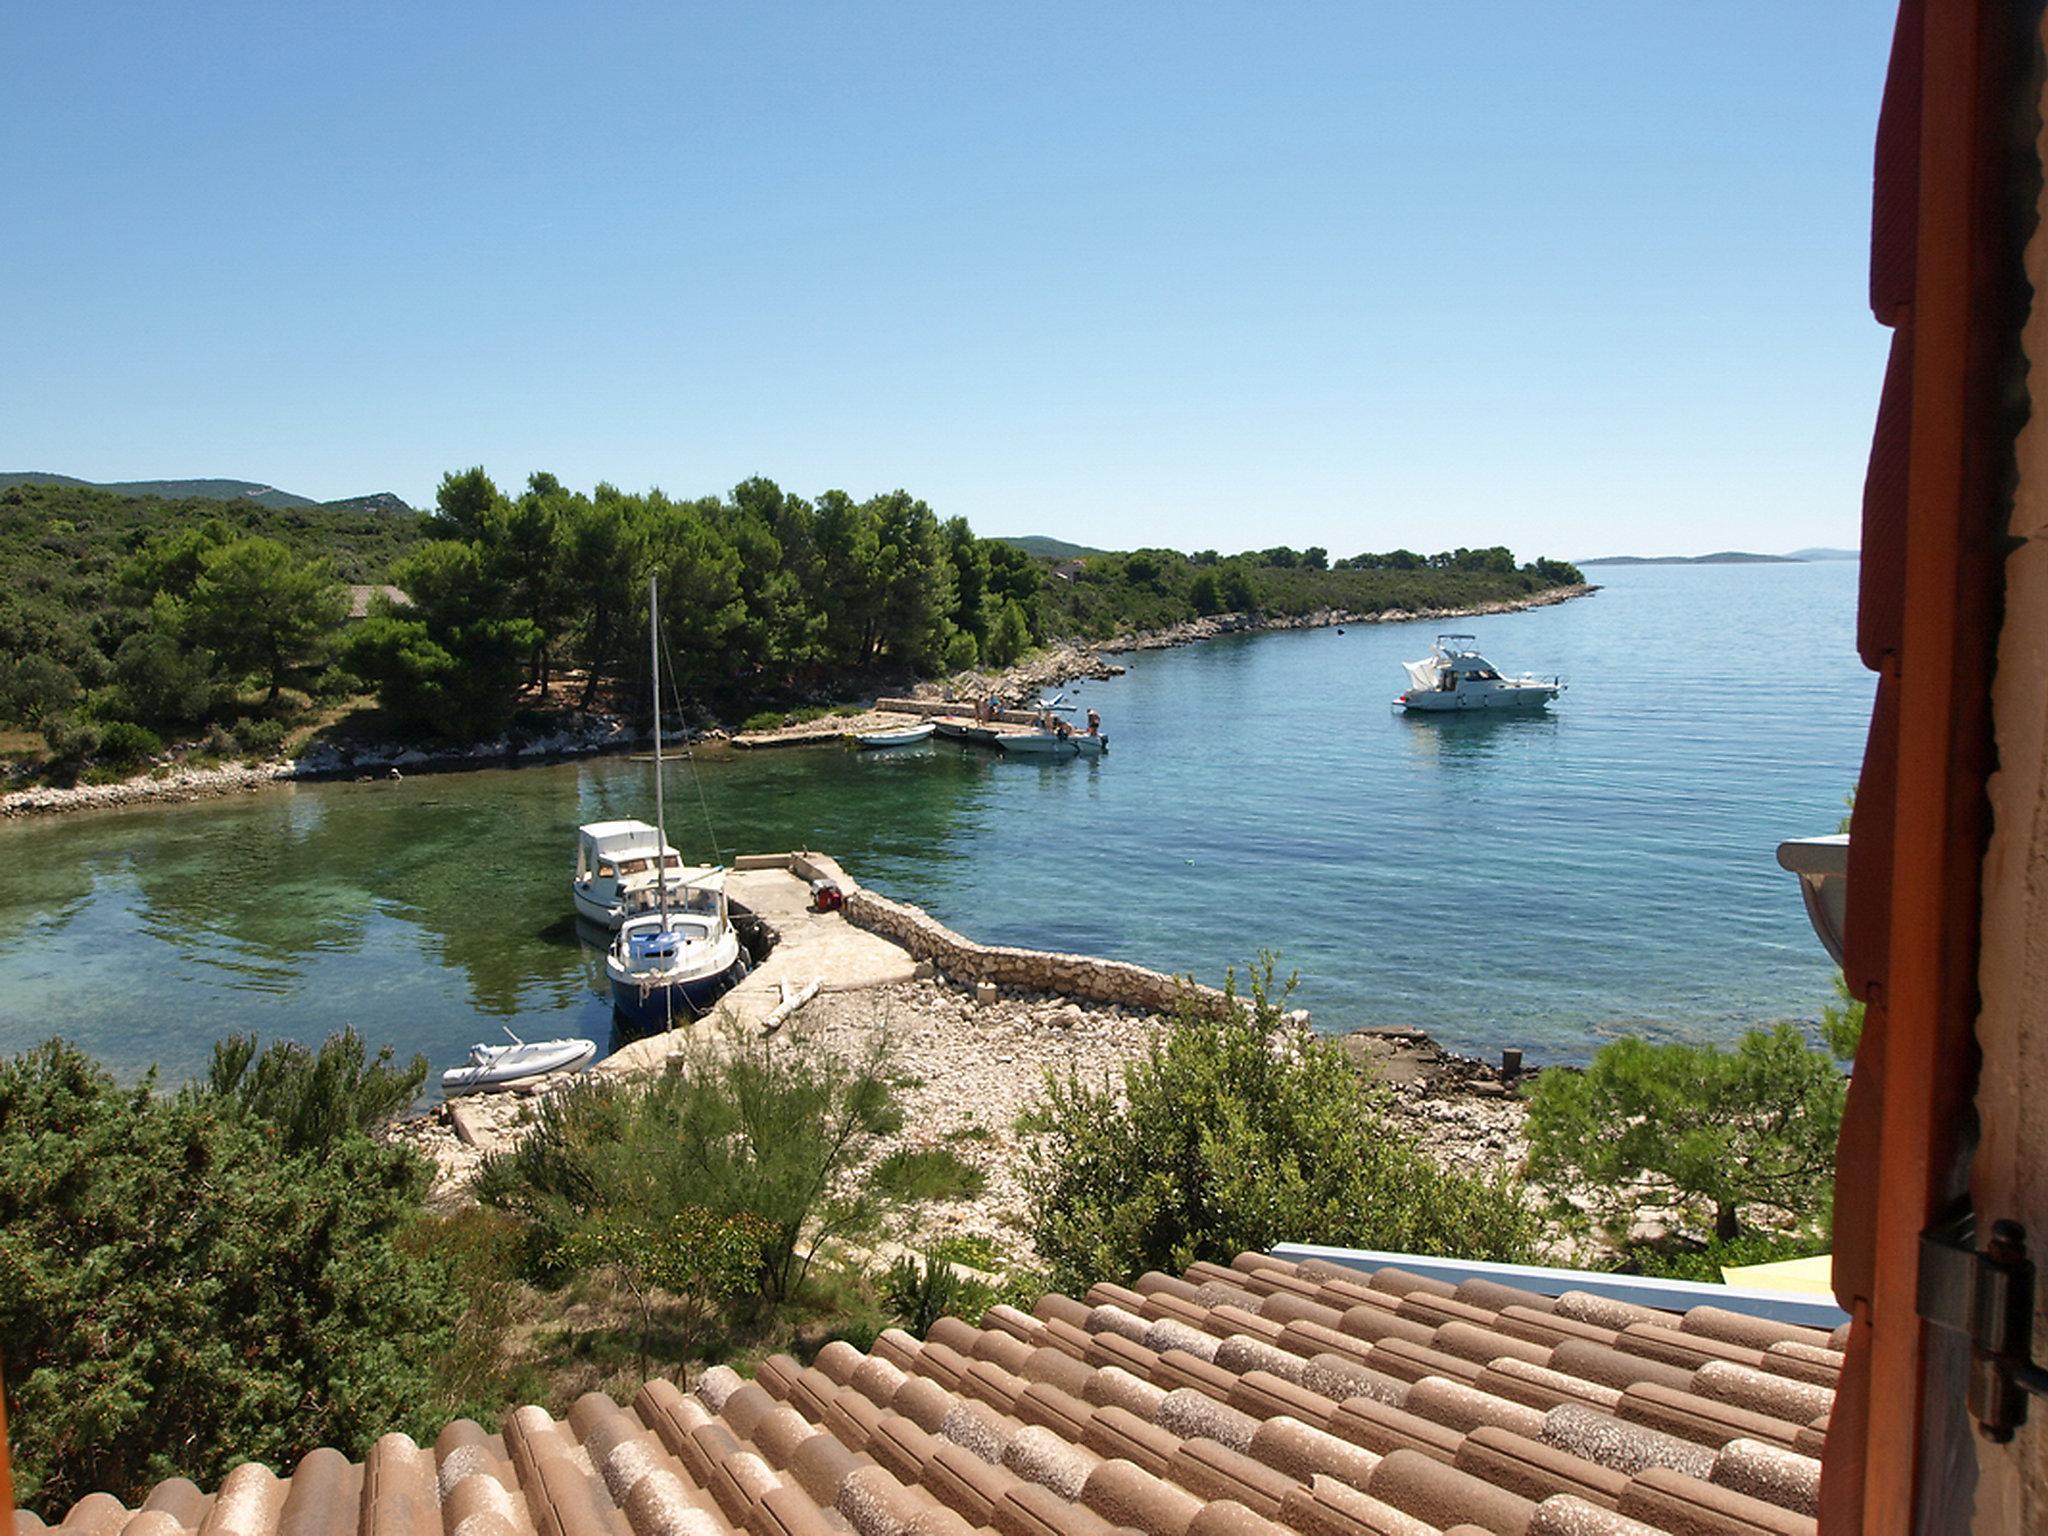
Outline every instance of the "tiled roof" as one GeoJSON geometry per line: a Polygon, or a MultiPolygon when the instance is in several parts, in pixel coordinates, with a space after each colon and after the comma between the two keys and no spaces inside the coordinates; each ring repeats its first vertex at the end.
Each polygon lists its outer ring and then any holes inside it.
{"type": "MultiPolygon", "coordinates": [[[[1477,1279],[1455,1287],[1389,1267],[1374,1273],[1247,1253],[1234,1263],[1043,1298],[1031,1314],[998,1305],[977,1326],[942,1318],[923,1342],[892,1328],[865,1354],[843,1341],[827,1345],[808,1368],[781,1354],[763,1362],[754,1381],[718,1366],[689,1393],[656,1379],[627,1408],[593,1392],[558,1422],[537,1406],[515,1409],[496,1435],[465,1419],[449,1425],[429,1450],[396,1433],[379,1440],[361,1466],[320,1448],[283,1479],[254,1463],[234,1470],[211,1498],[183,1479],[158,1484],[138,1511],[95,1493],[69,1511],[61,1528],[75,1536],[701,1536],[742,1529],[756,1536],[958,1536],[982,1528],[1013,1536],[1268,1536],[1281,1527],[1320,1536],[1626,1536],[1813,1532],[1821,1451],[1839,1363],[1839,1337],[1702,1305],[1679,1315],[1573,1292],[1552,1298],[1477,1279]]],[[[18,1536],[43,1529],[20,1514],[18,1536]]]]}

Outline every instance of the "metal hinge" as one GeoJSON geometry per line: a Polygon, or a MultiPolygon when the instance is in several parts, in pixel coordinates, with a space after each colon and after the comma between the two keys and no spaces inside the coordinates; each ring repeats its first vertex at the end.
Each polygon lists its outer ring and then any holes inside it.
{"type": "Polygon", "coordinates": [[[1994,1222],[1984,1249],[1977,1249],[1974,1212],[1965,1201],[1956,1215],[1921,1232],[1918,1271],[1918,1313],[1926,1322],[1965,1334],[1972,1347],[1967,1406],[1983,1437],[1998,1442],[2008,1441],[2027,1415],[2026,1395],[2048,1396],[2048,1371],[2032,1362],[2031,1337],[2035,1300],[2035,1266],[2026,1254],[2026,1230],[2019,1222],[1994,1222]]]}

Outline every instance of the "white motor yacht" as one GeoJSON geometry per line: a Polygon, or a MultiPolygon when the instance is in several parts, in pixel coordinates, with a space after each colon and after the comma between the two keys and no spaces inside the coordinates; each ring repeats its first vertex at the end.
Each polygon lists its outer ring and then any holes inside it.
{"type": "Polygon", "coordinates": [[[1473,648],[1473,634],[1439,634],[1429,657],[1403,664],[1412,685],[1394,700],[1394,706],[1410,712],[1439,713],[1541,708],[1558,696],[1566,687],[1561,677],[1541,677],[1526,673],[1516,677],[1504,677],[1493,664],[1473,648]]]}
{"type": "Polygon", "coordinates": [[[572,899],[579,916],[614,930],[630,915],[658,909],[660,894],[657,882],[664,876],[672,894],[680,890],[696,872],[685,868],[678,850],[666,845],[656,827],[636,819],[588,823],[578,828],[577,856],[571,884],[572,899]]]}

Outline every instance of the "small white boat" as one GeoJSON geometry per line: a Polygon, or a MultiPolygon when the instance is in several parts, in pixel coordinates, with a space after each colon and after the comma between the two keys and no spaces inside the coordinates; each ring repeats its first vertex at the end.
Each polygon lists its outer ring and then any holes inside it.
{"type": "Polygon", "coordinates": [[[579,915],[614,930],[629,916],[659,908],[661,882],[665,881],[671,898],[703,870],[686,869],[677,850],[667,845],[656,827],[635,819],[589,823],[578,828],[578,851],[571,883],[572,901],[579,915]]]}
{"type": "Polygon", "coordinates": [[[864,750],[891,748],[917,744],[930,739],[936,728],[932,722],[927,722],[900,729],[879,731],[861,734],[856,737],[858,747],[864,750]]]}
{"type": "Polygon", "coordinates": [[[440,1083],[445,1096],[512,1088],[551,1074],[579,1069],[593,1060],[598,1046],[586,1037],[527,1042],[505,1029],[512,1043],[503,1045],[479,1043],[472,1047],[466,1064],[443,1072],[440,1083]]]}
{"type": "Polygon", "coordinates": [[[1052,756],[1066,756],[1101,755],[1108,750],[1107,734],[1090,735],[1082,732],[1034,729],[1026,732],[1002,733],[995,738],[995,743],[1005,754],[1052,756]]]}
{"type": "Polygon", "coordinates": [[[1559,695],[1565,687],[1562,677],[1541,677],[1525,673],[1518,677],[1505,677],[1482,655],[1472,648],[1473,634],[1439,634],[1429,657],[1403,664],[1412,685],[1392,702],[1396,708],[1418,713],[1440,713],[1541,708],[1559,695]]]}

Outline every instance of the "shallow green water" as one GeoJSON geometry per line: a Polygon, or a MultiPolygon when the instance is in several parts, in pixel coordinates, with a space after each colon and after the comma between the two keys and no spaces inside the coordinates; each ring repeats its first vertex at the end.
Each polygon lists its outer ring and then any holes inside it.
{"type": "MultiPolygon", "coordinates": [[[[1845,565],[1609,569],[1595,598],[1463,625],[1504,669],[1564,670],[1573,686],[1550,715],[1527,719],[1412,720],[1387,706],[1438,625],[1408,624],[1251,637],[1132,658],[1128,677],[1082,687],[1113,735],[1107,760],[1037,765],[939,745],[881,755],[817,749],[705,757],[671,772],[671,836],[691,854],[709,845],[698,786],[722,851],[821,847],[879,889],[920,903],[971,937],[1112,955],[1209,978],[1269,947],[1303,975],[1300,998],[1323,1027],[1410,1022],[1472,1052],[1520,1045],[1536,1059],[1579,1059],[1620,1029],[1709,1039],[1773,1017],[1816,1017],[1830,973],[1773,850],[1779,838],[1832,830],[1857,769],[1872,688],[1851,653],[1855,566],[1845,565]]],[[[156,1060],[178,1077],[203,1067],[212,1040],[232,1029],[315,1038],[346,1023],[445,1066],[503,1022],[528,1035],[610,1033],[599,962],[568,917],[567,867],[578,822],[650,812],[651,766],[613,758],[562,766],[292,788],[225,801],[0,826],[0,1053],[61,1032],[129,1074],[156,1060]]]]}

